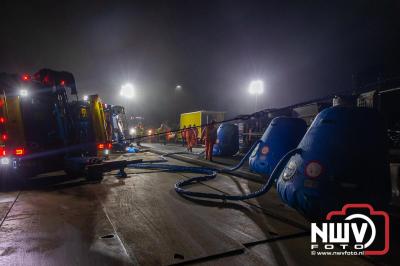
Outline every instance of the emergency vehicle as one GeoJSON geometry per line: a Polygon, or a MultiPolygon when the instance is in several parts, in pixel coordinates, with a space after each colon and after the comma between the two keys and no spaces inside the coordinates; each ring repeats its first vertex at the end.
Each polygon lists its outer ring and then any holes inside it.
{"type": "Polygon", "coordinates": [[[74,77],[71,73],[62,71],[55,71],[48,69],[42,69],[32,76],[27,74],[23,75],[0,73],[0,163],[1,170],[0,180],[5,181],[15,181],[20,178],[57,170],[69,170],[69,158],[101,158],[107,155],[111,147],[111,139],[107,134],[102,101],[97,95],[90,96],[89,101],[78,101],[78,97],[74,77]],[[69,98],[76,99],[70,102],[69,98]]]}

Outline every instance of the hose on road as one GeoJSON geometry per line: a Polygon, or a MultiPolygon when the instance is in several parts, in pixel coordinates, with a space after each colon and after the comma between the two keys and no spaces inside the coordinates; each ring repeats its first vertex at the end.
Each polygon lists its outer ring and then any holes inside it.
{"type": "MultiPolygon", "coordinates": [[[[279,176],[291,156],[297,153],[301,153],[301,149],[295,149],[288,152],[279,162],[273,171],[270,177],[260,189],[254,192],[246,194],[238,195],[217,194],[213,193],[197,192],[184,189],[183,187],[197,183],[211,180],[215,178],[218,173],[228,173],[233,172],[241,168],[246,161],[260,142],[258,139],[251,148],[237,165],[230,168],[218,169],[206,167],[196,167],[175,165],[163,164],[157,163],[161,161],[149,161],[142,163],[129,165],[130,168],[145,169],[152,169],[163,170],[169,172],[181,172],[202,174],[199,176],[187,179],[178,181],[175,185],[174,188],[177,193],[183,196],[202,198],[228,200],[245,200],[257,197],[266,193],[269,191],[279,176]]],[[[175,154],[170,152],[169,156],[175,154]]]]}

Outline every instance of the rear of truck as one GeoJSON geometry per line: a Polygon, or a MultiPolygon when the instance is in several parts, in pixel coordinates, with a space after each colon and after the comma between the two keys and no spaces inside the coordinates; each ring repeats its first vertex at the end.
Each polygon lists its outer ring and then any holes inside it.
{"type": "Polygon", "coordinates": [[[76,94],[75,82],[72,74],[65,72],[59,72],[46,69],[40,71],[32,78],[27,75],[20,76],[7,74],[0,75],[0,155],[1,179],[13,178],[27,176],[32,176],[42,173],[59,170],[66,170],[77,162],[80,168],[85,165],[88,160],[92,159],[101,160],[108,156],[112,146],[111,137],[107,133],[103,104],[98,96],[93,94],[87,102],[74,101],[68,102],[67,88],[72,94],[76,94]]]}
{"type": "Polygon", "coordinates": [[[6,173],[13,163],[12,157],[22,157],[25,153],[25,145],[26,145],[22,118],[20,104],[20,96],[16,93],[11,93],[11,88],[19,83],[18,77],[15,75],[10,75],[2,73],[4,74],[0,74],[0,88],[1,92],[0,99],[0,164],[0,170],[2,174],[6,173]]]}
{"type": "Polygon", "coordinates": [[[46,171],[51,171],[60,168],[62,164],[62,159],[66,152],[65,147],[68,146],[68,133],[67,114],[65,108],[61,103],[64,96],[59,90],[59,88],[51,88],[46,86],[26,75],[20,76],[16,75],[4,74],[2,78],[1,87],[1,107],[0,115],[2,140],[0,146],[2,151],[1,165],[3,176],[9,177],[16,176],[34,175],[46,171]]]}
{"type": "Polygon", "coordinates": [[[71,138],[74,148],[69,150],[68,157],[96,157],[103,158],[108,156],[112,147],[112,141],[111,136],[109,133],[109,125],[106,119],[106,114],[104,111],[104,105],[98,95],[92,95],[85,101],[74,101],[68,104],[71,111],[73,123],[73,130],[71,138]]]}

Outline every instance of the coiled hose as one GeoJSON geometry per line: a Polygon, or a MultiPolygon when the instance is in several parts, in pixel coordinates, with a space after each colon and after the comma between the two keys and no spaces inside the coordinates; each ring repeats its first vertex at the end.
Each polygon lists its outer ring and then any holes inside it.
{"type": "MultiPolygon", "coordinates": [[[[186,196],[204,198],[218,199],[227,200],[245,200],[257,197],[262,195],[268,192],[272,187],[274,183],[278,178],[286,164],[289,159],[295,154],[301,152],[301,149],[295,149],[288,152],[278,163],[267,182],[258,190],[254,192],[246,194],[240,195],[231,195],[208,193],[200,192],[196,192],[183,189],[182,187],[200,182],[209,180],[216,177],[217,171],[214,176],[210,174],[205,176],[189,178],[190,179],[178,181],[175,185],[175,191],[180,194],[186,196]]],[[[223,172],[222,170],[217,172],[223,172]]]]}
{"type": "Polygon", "coordinates": [[[145,169],[158,169],[170,172],[186,172],[203,174],[200,176],[178,181],[174,186],[175,191],[179,194],[183,196],[214,199],[231,200],[245,200],[257,197],[269,191],[279,176],[291,156],[297,153],[301,153],[301,149],[294,149],[288,152],[278,163],[267,182],[258,190],[251,193],[240,195],[230,195],[210,193],[192,191],[183,189],[183,187],[197,183],[214,179],[218,173],[229,173],[235,171],[243,166],[243,165],[253,151],[261,141],[260,139],[253,144],[251,148],[237,165],[231,168],[217,169],[205,167],[195,167],[174,165],[162,164],[156,164],[153,162],[155,161],[129,165],[130,168],[145,169]]]}

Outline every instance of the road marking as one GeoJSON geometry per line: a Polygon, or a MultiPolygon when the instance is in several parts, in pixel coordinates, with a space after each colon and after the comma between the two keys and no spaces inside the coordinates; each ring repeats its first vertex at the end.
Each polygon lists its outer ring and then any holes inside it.
{"type": "Polygon", "coordinates": [[[18,193],[11,205],[4,216],[4,217],[1,222],[0,224],[0,228],[1,228],[8,215],[13,207],[15,203],[19,197],[21,193],[21,191],[18,191],[18,193]]]}
{"type": "Polygon", "coordinates": [[[95,192],[96,197],[102,206],[103,211],[107,219],[112,227],[114,234],[120,243],[123,249],[126,256],[130,259],[134,266],[135,265],[139,265],[139,264],[135,257],[133,255],[132,257],[129,255],[127,250],[123,242],[119,236],[117,232],[116,228],[114,224],[110,218],[106,209],[104,205],[95,192]]]}

